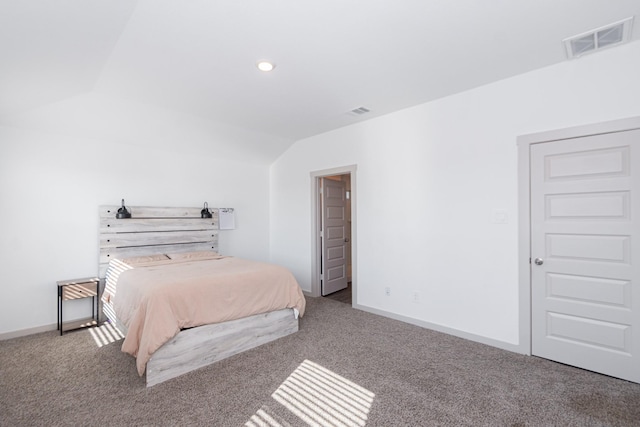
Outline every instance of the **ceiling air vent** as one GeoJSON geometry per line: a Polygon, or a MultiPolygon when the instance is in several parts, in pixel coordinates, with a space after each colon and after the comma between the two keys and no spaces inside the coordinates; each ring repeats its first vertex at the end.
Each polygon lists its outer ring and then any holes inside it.
{"type": "Polygon", "coordinates": [[[631,39],[633,16],[606,26],[601,27],[563,40],[565,46],[567,57],[570,59],[579,57],[586,54],[627,42],[631,39]]]}
{"type": "Polygon", "coordinates": [[[359,107],[350,111],[352,114],[357,115],[362,115],[367,113],[371,111],[370,110],[364,107],[359,107]]]}

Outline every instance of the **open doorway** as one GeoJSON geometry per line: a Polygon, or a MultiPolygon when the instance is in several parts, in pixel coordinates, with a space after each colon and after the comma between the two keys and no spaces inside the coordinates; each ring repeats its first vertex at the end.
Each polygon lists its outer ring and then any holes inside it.
{"type": "Polygon", "coordinates": [[[355,269],[354,257],[355,249],[355,229],[354,225],[355,197],[355,166],[312,173],[313,194],[312,201],[313,232],[312,245],[313,260],[312,295],[326,297],[352,305],[356,302],[355,269]]]}

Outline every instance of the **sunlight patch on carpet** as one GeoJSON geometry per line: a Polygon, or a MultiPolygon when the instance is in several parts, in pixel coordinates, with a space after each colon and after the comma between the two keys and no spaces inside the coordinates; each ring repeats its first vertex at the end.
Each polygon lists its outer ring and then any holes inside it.
{"type": "Polygon", "coordinates": [[[268,406],[263,405],[251,418],[245,425],[247,427],[291,427],[291,425],[274,414],[268,406]]]}
{"type": "MultiPolygon", "coordinates": [[[[274,399],[303,421],[310,426],[361,427],[365,426],[375,395],[370,391],[347,379],[309,360],[305,360],[278,388],[272,395],[274,399]]],[[[250,427],[258,426],[277,427],[282,424],[271,424],[268,420],[258,417],[252,418],[246,425],[250,427]]]]}
{"type": "Polygon", "coordinates": [[[98,327],[88,329],[98,347],[110,344],[125,338],[122,334],[108,322],[107,322],[102,325],[98,327]]]}

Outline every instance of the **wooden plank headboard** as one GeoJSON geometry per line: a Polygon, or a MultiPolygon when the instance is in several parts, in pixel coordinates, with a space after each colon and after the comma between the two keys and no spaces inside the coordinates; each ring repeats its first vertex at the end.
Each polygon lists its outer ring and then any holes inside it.
{"type": "Polygon", "coordinates": [[[219,225],[217,208],[209,208],[213,218],[201,218],[201,208],[126,206],[133,217],[126,219],[116,219],[116,213],[121,206],[115,205],[104,205],[99,207],[100,213],[99,238],[99,277],[104,277],[110,259],[164,253],[174,253],[205,250],[218,251],[218,235],[219,225]]]}

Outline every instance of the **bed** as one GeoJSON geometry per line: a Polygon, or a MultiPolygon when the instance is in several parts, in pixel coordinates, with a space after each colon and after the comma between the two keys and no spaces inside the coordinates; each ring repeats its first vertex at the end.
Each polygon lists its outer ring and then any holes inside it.
{"type": "Polygon", "coordinates": [[[292,274],[283,267],[217,254],[217,209],[212,209],[212,218],[200,218],[200,208],[165,208],[131,207],[132,219],[115,219],[116,206],[100,206],[100,276],[105,276],[105,287],[102,297],[103,310],[109,321],[125,335],[122,350],[135,356],[138,373],[145,376],[148,387],[298,331],[298,316],[304,315],[305,303],[304,296],[292,274]]]}

